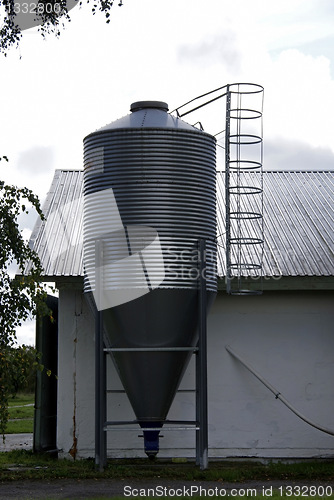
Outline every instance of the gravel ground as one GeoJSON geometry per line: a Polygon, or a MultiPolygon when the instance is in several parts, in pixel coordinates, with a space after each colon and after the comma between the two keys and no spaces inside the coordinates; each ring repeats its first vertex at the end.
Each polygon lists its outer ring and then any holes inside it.
{"type": "Polygon", "coordinates": [[[334,482],[326,483],[304,481],[300,482],[272,481],[252,481],[244,483],[204,482],[192,482],[168,480],[132,480],[127,479],[123,481],[110,479],[92,480],[77,480],[66,479],[50,481],[22,481],[6,483],[0,483],[0,498],[27,500],[33,500],[42,499],[46,500],[67,499],[111,498],[115,496],[131,496],[141,497],[146,496],[155,497],[168,496],[175,498],[182,496],[201,495],[204,499],[214,495],[223,497],[228,496],[233,497],[238,493],[244,497],[257,497],[262,499],[271,497],[272,489],[282,488],[282,492],[291,495],[291,488],[302,487],[310,489],[311,485],[316,487],[329,485],[334,493],[334,482]]]}
{"type": "Polygon", "coordinates": [[[22,434],[6,434],[5,444],[1,438],[0,441],[0,452],[10,451],[16,449],[21,449],[19,450],[26,449],[31,450],[33,445],[33,434],[31,433],[26,434],[22,433],[22,434]]]}

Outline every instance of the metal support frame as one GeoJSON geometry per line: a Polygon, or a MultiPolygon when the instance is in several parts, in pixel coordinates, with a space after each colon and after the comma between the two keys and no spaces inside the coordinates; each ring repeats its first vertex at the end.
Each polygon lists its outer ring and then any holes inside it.
{"type": "MultiPolygon", "coordinates": [[[[106,435],[103,430],[106,419],[106,358],[104,352],[103,323],[102,312],[96,308],[95,313],[95,465],[102,472],[106,464],[106,459],[107,455],[106,450],[106,435]]],[[[101,266],[103,254],[103,244],[101,240],[97,240],[95,246],[95,251],[96,273],[95,280],[96,292],[99,293],[102,285],[101,274],[101,266]]]]}
{"type": "Polygon", "coordinates": [[[106,434],[104,431],[104,427],[106,419],[106,357],[104,351],[102,314],[101,311],[96,311],[95,328],[95,464],[102,473],[107,461],[106,444],[106,434]]]}
{"type": "Polygon", "coordinates": [[[206,247],[205,240],[201,239],[199,242],[199,268],[200,272],[199,283],[199,337],[196,361],[196,417],[198,429],[196,432],[196,463],[202,470],[208,468],[208,409],[207,386],[207,308],[206,285],[206,276],[205,255],[206,247]]]}
{"type": "MultiPolygon", "coordinates": [[[[151,352],[172,351],[170,352],[191,351],[196,355],[196,378],[195,382],[196,404],[196,419],[192,421],[166,420],[167,427],[163,427],[164,431],[175,430],[196,430],[196,463],[203,470],[208,468],[208,409],[207,386],[207,310],[206,267],[205,263],[206,243],[204,239],[200,239],[198,243],[199,247],[199,277],[198,300],[198,318],[199,338],[197,347],[164,347],[142,348],[109,348],[104,345],[104,337],[102,312],[96,310],[95,331],[95,466],[102,472],[107,462],[107,431],[113,430],[124,431],[138,431],[138,427],[126,427],[130,425],[139,424],[138,420],[126,421],[107,421],[107,405],[106,400],[107,394],[122,391],[107,390],[106,383],[106,357],[108,353],[126,351],[151,352]]],[[[97,242],[96,252],[97,256],[101,255],[101,248],[97,242]]],[[[151,431],[156,429],[148,428],[140,428],[141,432],[145,430],[151,431]]]]}

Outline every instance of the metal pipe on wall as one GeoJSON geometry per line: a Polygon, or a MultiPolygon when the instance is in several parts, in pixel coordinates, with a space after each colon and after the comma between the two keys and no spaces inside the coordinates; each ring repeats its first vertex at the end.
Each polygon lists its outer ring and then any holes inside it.
{"type": "Polygon", "coordinates": [[[330,435],[334,436],[334,430],[328,428],[314,422],[308,418],[304,415],[298,410],[273,386],[260,374],[246,361],[239,355],[228,345],[225,347],[228,352],[243,365],[262,383],[275,395],[275,399],[278,399],[286,406],[297,416],[305,422],[315,428],[321,431],[330,435]]]}

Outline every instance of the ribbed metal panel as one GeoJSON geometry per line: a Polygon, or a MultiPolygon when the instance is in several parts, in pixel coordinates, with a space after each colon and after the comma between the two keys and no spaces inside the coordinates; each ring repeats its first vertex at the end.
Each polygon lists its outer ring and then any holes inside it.
{"type": "MultiPolygon", "coordinates": [[[[334,276],[334,237],[333,233],[334,221],[334,171],[265,171],[263,175],[264,186],[265,232],[264,276],[334,276]],[[306,236],[297,240],[298,234],[306,236]],[[291,252],[295,257],[290,259],[291,252]]],[[[37,223],[31,236],[30,243],[40,256],[44,270],[45,277],[49,279],[66,276],[83,276],[82,242],[83,226],[82,207],[83,171],[75,170],[56,170],[54,178],[43,206],[47,221],[37,223]],[[73,235],[65,238],[64,227],[67,235],[73,235]],[[59,238],[63,241],[60,249],[59,238]],[[56,211],[62,216],[55,216],[56,211]],[[61,209],[65,205],[67,210],[61,209]]],[[[217,172],[217,234],[219,235],[217,252],[218,276],[225,277],[225,195],[224,172],[217,172]]]]}
{"type": "MultiPolygon", "coordinates": [[[[83,234],[82,230],[83,222],[83,172],[78,170],[56,170],[53,180],[42,209],[46,218],[43,222],[38,218],[32,233],[29,244],[39,255],[44,272],[44,276],[50,279],[61,276],[68,277],[83,275],[83,234]]],[[[26,271],[30,270],[28,265],[26,271]]]]}
{"type": "MultiPolygon", "coordinates": [[[[334,276],[334,270],[334,171],[268,171],[263,173],[264,203],[264,239],[263,274],[270,277],[289,276],[334,276]]],[[[218,172],[217,179],[217,188],[218,236],[218,276],[226,276],[225,251],[225,177],[224,172],[218,172]]],[[[254,210],[261,209],[257,205],[257,198],[248,197],[249,206],[254,210]]],[[[256,173],[249,172],[249,183],[256,183],[256,173]]],[[[256,229],[252,234],[250,225],[248,237],[254,236],[256,229]]]]}
{"type": "MultiPolygon", "coordinates": [[[[104,239],[104,246],[110,254],[110,260],[125,258],[128,251],[122,228],[138,228],[137,244],[140,245],[140,233],[142,228],[144,240],[149,228],[155,228],[159,237],[163,258],[162,264],[160,254],[150,253],[150,275],[152,279],[161,275],[163,264],[164,280],[159,286],[163,288],[179,287],[198,289],[198,279],[196,275],[198,250],[198,240],[203,237],[207,242],[207,288],[216,292],[216,204],[215,139],[209,135],[192,128],[187,130],[141,128],[137,129],[109,129],[100,131],[87,137],[84,142],[85,182],[84,194],[87,198],[84,227],[85,263],[93,266],[96,252],[94,235],[113,231],[110,236],[104,239]],[[106,199],[96,195],[111,188],[120,214],[106,210],[106,199]]],[[[125,284],[119,272],[119,266],[115,266],[107,280],[110,287],[123,288],[125,284]]],[[[142,287],[142,275],[134,269],[132,287],[142,287]]],[[[85,290],[90,292],[92,284],[85,280],[85,290]]],[[[88,274],[94,286],[94,272],[88,274]]]]}

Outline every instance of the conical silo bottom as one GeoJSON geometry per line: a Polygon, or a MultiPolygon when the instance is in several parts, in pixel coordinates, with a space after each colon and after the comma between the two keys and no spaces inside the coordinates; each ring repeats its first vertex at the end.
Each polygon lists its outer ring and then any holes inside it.
{"type": "MultiPolygon", "coordinates": [[[[140,349],[190,347],[195,347],[198,340],[198,291],[189,289],[157,289],[137,299],[122,305],[103,311],[103,319],[110,346],[114,348],[133,348],[140,349]]],[[[185,370],[192,355],[192,351],[140,351],[112,352],[112,357],[121,380],[137,419],[143,428],[160,428],[165,420],[185,370]]],[[[158,441],[152,433],[157,431],[144,431],[145,442],[155,441],[158,447],[158,441]]],[[[215,292],[208,292],[207,298],[208,310],[215,297],[215,292]]]]}

